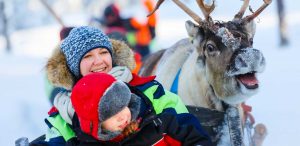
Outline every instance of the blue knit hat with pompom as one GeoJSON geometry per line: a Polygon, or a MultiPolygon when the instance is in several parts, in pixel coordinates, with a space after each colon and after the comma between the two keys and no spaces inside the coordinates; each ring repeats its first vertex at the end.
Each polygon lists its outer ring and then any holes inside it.
{"type": "Polygon", "coordinates": [[[97,48],[106,48],[110,53],[112,56],[112,45],[107,35],[106,35],[100,30],[94,27],[88,26],[83,26],[81,27],[77,27],[73,28],[69,34],[63,41],[60,46],[61,50],[65,56],[66,58],[67,65],[75,77],[78,78],[81,76],[80,73],[80,62],[83,56],[91,50],[97,48]]]}

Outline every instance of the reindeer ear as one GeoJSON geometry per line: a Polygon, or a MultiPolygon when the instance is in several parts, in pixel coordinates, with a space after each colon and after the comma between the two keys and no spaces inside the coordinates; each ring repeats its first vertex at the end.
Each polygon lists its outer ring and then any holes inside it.
{"type": "Polygon", "coordinates": [[[254,38],[254,37],[256,30],[256,25],[254,21],[253,20],[249,22],[244,24],[244,27],[247,33],[249,39],[250,38],[254,38]]]}
{"type": "Polygon", "coordinates": [[[196,37],[197,34],[199,30],[199,27],[192,22],[193,21],[188,20],[187,22],[186,20],[185,26],[188,33],[189,37],[193,37],[192,38],[196,37]]]}
{"type": "Polygon", "coordinates": [[[203,29],[198,26],[191,21],[186,21],[186,24],[185,22],[186,29],[190,38],[191,43],[194,45],[195,45],[196,49],[199,46],[203,39],[204,33],[203,29]]]}
{"type": "Polygon", "coordinates": [[[203,28],[201,28],[193,23],[194,22],[188,21],[187,20],[185,24],[186,28],[186,29],[191,40],[192,45],[196,47],[198,54],[199,52],[199,55],[197,59],[197,65],[200,67],[204,67],[205,65],[205,56],[204,58],[202,47],[200,47],[201,45],[202,39],[203,41],[204,32],[203,28]]]}

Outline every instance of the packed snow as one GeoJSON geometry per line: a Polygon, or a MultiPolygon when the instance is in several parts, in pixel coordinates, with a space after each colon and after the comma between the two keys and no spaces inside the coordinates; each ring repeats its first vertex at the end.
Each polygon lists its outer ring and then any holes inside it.
{"type": "MultiPolygon", "coordinates": [[[[258,76],[260,83],[260,91],[246,102],[253,107],[252,113],[255,118],[257,123],[264,123],[268,129],[268,134],[264,143],[265,146],[290,146],[299,145],[298,139],[300,135],[300,113],[298,109],[300,102],[300,97],[298,94],[300,78],[300,18],[299,1],[286,0],[286,4],[288,25],[288,32],[290,44],[284,47],[279,47],[278,24],[276,14],[276,0],[256,19],[256,32],[254,40],[254,48],[261,50],[266,58],[266,70],[258,76]]],[[[44,120],[50,107],[45,90],[45,73],[44,66],[53,49],[58,43],[58,36],[60,25],[53,23],[48,23],[50,24],[37,27],[15,31],[11,33],[11,40],[13,48],[11,53],[6,53],[4,37],[0,34],[0,96],[2,100],[0,103],[1,114],[0,129],[2,130],[0,136],[0,146],[14,145],[14,141],[18,138],[23,137],[28,137],[30,141],[46,132],[46,126],[44,120]]],[[[184,22],[192,19],[168,0],[158,9],[159,20],[157,30],[156,44],[154,50],[171,46],[178,40],[187,36],[185,29],[184,22]]],[[[216,11],[212,14],[214,19],[228,20],[232,19],[234,14],[238,11],[241,1],[237,1],[229,5],[228,2],[217,1],[216,11]]],[[[66,18],[66,23],[70,25],[84,25],[88,23],[81,17],[87,15],[79,15],[80,19],[73,15],[66,18]],[[81,24],[78,20],[83,20],[81,24]]],[[[193,1],[189,1],[189,6],[202,16],[200,12],[193,1]]],[[[255,10],[263,1],[261,0],[252,5],[255,10]]]]}

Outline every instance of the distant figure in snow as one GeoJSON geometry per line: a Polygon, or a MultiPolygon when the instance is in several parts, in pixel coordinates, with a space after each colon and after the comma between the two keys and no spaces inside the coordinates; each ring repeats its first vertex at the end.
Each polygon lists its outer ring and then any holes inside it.
{"type": "Polygon", "coordinates": [[[3,34],[4,37],[6,42],[6,50],[7,52],[11,52],[11,44],[8,32],[7,18],[5,14],[5,3],[2,1],[0,1],[0,23],[2,27],[0,27],[0,34],[3,34]]]}
{"type": "MultiPolygon", "coordinates": [[[[130,7],[120,8],[117,2],[109,4],[104,10],[103,15],[100,19],[95,18],[94,20],[96,20],[102,24],[105,28],[104,30],[107,35],[111,36],[116,39],[120,39],[128,42],[130,46],[132,46],[135,52],[139,53],[141,55],[142,59],[150,53],[150,46],[152,42],[156,35],[156,13],[147,18],[147,13],[151,12],[154,7],[154,4],[152,0],[143,0],[140,7],[142,7],[145,11],[144,20],[140,20],[132,14],[134,10],[130,7]],[[122,14],[122,13],[126,13],[127,14],[122,14]],[[126,12],[123,10],[124,8],[126,12]],[[124,37],[121,36],[126,36],[124,37]]],[[[139,11],[134,13],[140,13],[139,11]]]]}
{"type": "Polygon", "coordinates": [[[285,46],[289,44],[287,33],[286,15],[286,13],[284,4],[284,0],[277,0],[277,9],[279,21],[279,25],[280,41],[280,46],[285,46]]]}

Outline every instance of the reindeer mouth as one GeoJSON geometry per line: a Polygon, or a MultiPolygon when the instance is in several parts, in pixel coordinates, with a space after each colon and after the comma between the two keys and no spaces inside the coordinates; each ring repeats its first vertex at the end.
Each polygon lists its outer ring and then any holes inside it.
{"type": "Polygon", "coordinates": [[[237,80],[239,80],[241,84],[242,84],[248,89],[256,89],[260,86],[259,85],[258,81],[254,72],[250,73],[242,74],[236,76],[237,80]]]}

